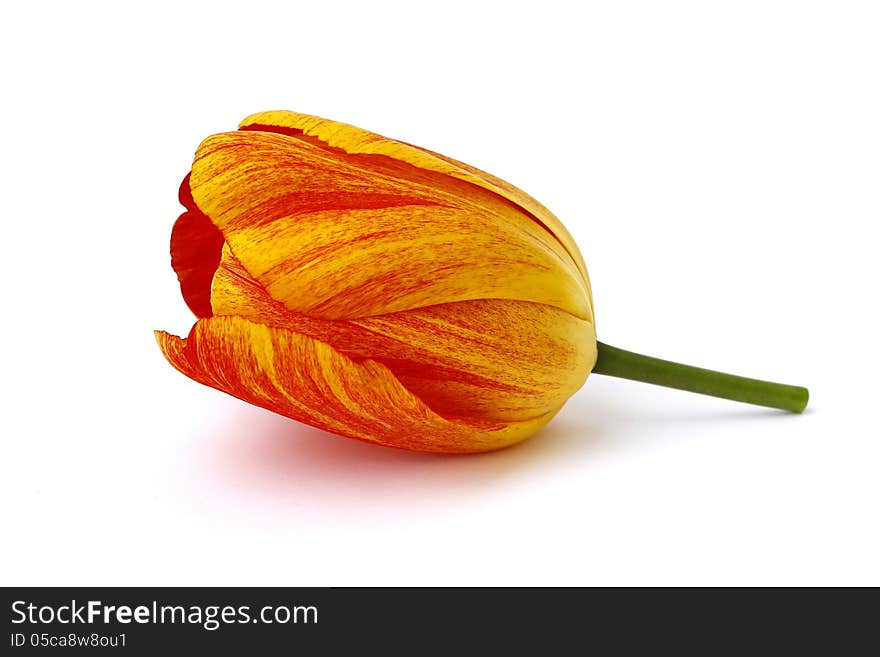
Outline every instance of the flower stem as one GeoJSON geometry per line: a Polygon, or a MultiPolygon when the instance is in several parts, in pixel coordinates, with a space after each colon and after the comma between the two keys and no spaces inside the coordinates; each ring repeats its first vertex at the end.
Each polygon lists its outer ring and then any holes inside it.
{"type": "Polygon", "coordinates": [[[747,378],[677,363],[631,352],[598,342],[598,358],[592,373],[608,375],[737,401],[801,413],[807,405],[809,393],[806,388],[747,378]]]}

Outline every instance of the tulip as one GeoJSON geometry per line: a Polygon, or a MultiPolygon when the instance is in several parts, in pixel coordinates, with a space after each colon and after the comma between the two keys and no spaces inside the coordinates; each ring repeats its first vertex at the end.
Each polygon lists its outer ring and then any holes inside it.
{"type": "Polygon", "coordinates": [[[247,117],[236,131],[210,136],[198,146],[191,171],[180,186],[180,200],[186,211],[176,220],[171,237],[171,259],[185,301],[198,318],[186,339],[157,330],[157,340],[168,362],[188,377],[275,412],[334,433],[379,444],[412,450],[457,453],[489,451],[517,443],[544,427],[593,371],[798,411],[806,404],[805,389],[740,378],[642,356],[597,343],[587,269],[575,241],[559,220],[540,203],[508,183],[448,157],[345,124],[286,111],[270,111],[247,117]]]}

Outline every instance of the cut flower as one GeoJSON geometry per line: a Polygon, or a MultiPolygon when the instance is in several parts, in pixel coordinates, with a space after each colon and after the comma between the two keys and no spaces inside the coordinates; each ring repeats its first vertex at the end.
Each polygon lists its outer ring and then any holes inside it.
{"type": "Polygon", "coordinates": [[[584,382],[597,359],[591,291],[583,259],[571,235],[545,207],[510,184],[455,160],[344,124],[290,112],[276,111],[250,116],[237,131],[213,135],[199,145],[191,171],[181,186],[180,199],[185,208],[172,231],[171,254],[185,300],[199,319],[185,339],[157,331],[158,344],[171,364],[190,378],[286,416],[335,433],[389,446],[425,451],[462,453],[492,450],[521,441],[545,425],[584,382]]]}

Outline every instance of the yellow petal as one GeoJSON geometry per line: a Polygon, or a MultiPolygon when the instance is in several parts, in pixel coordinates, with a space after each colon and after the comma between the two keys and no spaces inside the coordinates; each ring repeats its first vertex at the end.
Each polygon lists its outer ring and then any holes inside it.
{"type": "Polygon", "coordinates": [[[248,271],[276,299],[292,310],[326,318],[357,318],[443,303],[485,298],[522,300],[550,305],[592,322],[592,312],[586,280],[557,236],[505,198],[482,187],[381,155],[351,155],[308,138],[256,131],[242,131],[211,136],[198,148],[190,182],[195,203],[214,222],[248,271]]]}
{"type": "Polygon", "coordinates": [[[527,420],[561,406],[584,382],[596,360],[596,340],[592,324],[552,306],[509,300],[476,300],[444,304],[353,320],[326,320],[287,310],[282,304],[271,298],[247,272],[226,245],[212,285],[211,302],[215,315],[235,315],[271,326],[285,328],[332,345],[339,352],[356,359],[370,358],[387,366],[408,389],[438,413],[498,420],[527,420]]]}
{"type": "Polygon", "coordinates": [[[371,360],[355,361],[322,342],[288,330],[268,327],[235,317],[214,317],[197,321],[186,340],[157,330],[157,341],[170,363],[185,375],[251,403],[328,431],[389,446],[413,450],[455,453],[478,452],[501,448],[525,439],[546,424],[557,410],[527,421],[513,422],[483,421],[440,416],[408,391],[386,366],[371,360]]]}
{"type": "Polygon", "coordinates": [[[477,185],[502,197],[516,205],[554,234],[576,264],[586,283],[589,295],[589,283],[585,263],[576,243],[561,221],[544,206],[526,193],[505,181],[464,163],[426,149],[378,135],[354,126],[314,116],[282,110],[257,113],[248,117],[239,124],[241,129],[277,129],[299,131],[305,136],[317,139],[332,148],[338,148],[349,154],[382,155],[410,164],[421,169],[440,173],[477,185]]]}

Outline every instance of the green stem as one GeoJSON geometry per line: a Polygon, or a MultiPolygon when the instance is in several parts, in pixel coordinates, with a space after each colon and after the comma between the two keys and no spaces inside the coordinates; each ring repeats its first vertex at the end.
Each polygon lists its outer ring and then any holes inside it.
{"type": "Polygon", "coordinates": [[[627,351],[598,342],[598,357],[593,372],[737,401],[801,413],[807,405],[809,394],[806,388],[752,379],[700,368],[664,360],[627,351]]]}

